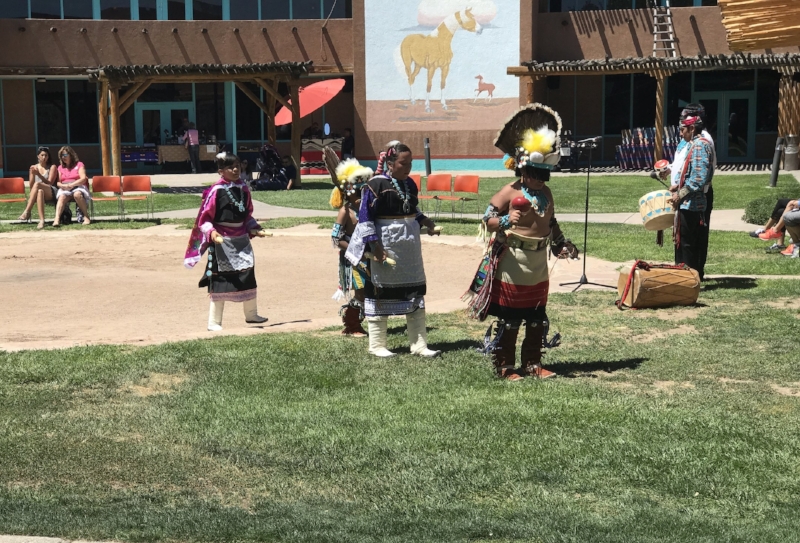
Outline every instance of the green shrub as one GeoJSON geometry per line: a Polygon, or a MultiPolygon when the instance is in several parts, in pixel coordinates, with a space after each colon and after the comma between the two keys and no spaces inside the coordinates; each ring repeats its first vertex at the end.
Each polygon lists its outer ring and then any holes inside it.
{"type": "Polygon", "coordinates": [[[748,223],[761,225],[765,224],[771,215],[777,200],[777,197],[761,197],[753,200],[746,204],[744,212],[743,220],[748,223]]]}

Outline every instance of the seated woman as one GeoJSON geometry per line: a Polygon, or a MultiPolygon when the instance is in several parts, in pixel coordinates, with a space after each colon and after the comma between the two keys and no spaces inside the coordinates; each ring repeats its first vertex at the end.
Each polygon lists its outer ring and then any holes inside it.
{"type": "Polygon", "coordinates": [[[60,164],[57,169],[59,178],[57,184],[58,189],[57,196],[56,218],[53,223],[54,228],[60,226],[61,213],[70,201],[74,200],[84,217],[82,224],[86,225],[90,224],[87,202],[92,199],[89,190],[89,184],[84,164],[79,161],[77,153],[70,146],[64,146],[59,151],[60,164]]]}
{"type": "Polygon", "coordinates": [[[37,207],[39,218],[38,230],[44,228],[45,222],[44,203],[56,202],[56,195],[57,189],[55,185],[57,177],[57,171],[55,165],[50,165],[50,152],[48,147],[39,147],[37,154],[38,162],[29,168],[29,182],[30,196],[26,207],[19,219],[21,221],[30,221],[32,208],[35,203],[37,207]]]}

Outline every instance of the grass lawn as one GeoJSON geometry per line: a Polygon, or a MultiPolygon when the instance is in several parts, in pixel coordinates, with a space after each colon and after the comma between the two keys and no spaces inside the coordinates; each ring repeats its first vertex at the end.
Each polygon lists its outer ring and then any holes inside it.
{"type": "MultiPolygon", "coordinates": [[[[800,186],[793,176],[786,174],[779,176],[777,188],[769,189],[769,174],[744,174],[740,175],[719,175],[714,180],[715,209],[743,209],[748,202],[754,199],[767,196],[782,197],[800,197],[800,186]]],[[[590,212],[638,212],[640,196],[663,187],[643,173],[639,176],[596,175],[590,178],[590,212]]],[[[332,186],[330,181],[304,181],[302,190],[274,192],[255,191],[252,196],[257,200],[274,205],[306,209],[330,210],[329,199],[332,186]]],[[[586,175],[555,177],[549,183],[554,196],[558,213],[570,213],[583,212],[585,208],[586,175]]],[[[485,178],[480,181],[479,204],[475,202],[467,203],[465,208],[468,213],[483,213],[490,198],[504,185],[511,182],[511,178],[485,178]]],[[[441,209],[450,209],[444,203],[441,209]]],[[[434,204],[428,203],[429,209],[434,204]]]]}
{"type": "MultiPolygon", "coordinates": [[[[184,209],[199,208],[201,196],[192,194],[165,194],[153,193],[153,204],[155,212],[160,212],[184,209]]],[[[18,203],[0,204],[0,220],[15,220],[23,213],[26,203],[18,203]]],[[[117,217],[118,209],[116,201],[95,202],[95,214],[99,217],[117,217]]],[[[146,202],[142,200],[124,201],[126,214],[142,214],[146,212],[146,202]]],[[[55,214],[55,208],[52,204],[45,206],[45,213],[48,220],[51,224],[55,214]]],[[[34,205],[31,221],[38,223],[38,213],[34,205]]],[[[71,204],[72,209],[75,209],[75,204],[71,204]]],[[[8,196],[11,198],[16,196],[8,196]]]]}
{"type": "MultiPolygon", "coordinates": [[[[781,332],[797,322],[800,281],[705,283],[700,308],[620,312],[611,305],[613,293],[588,291],[551,297],[548,314],[565,343],[547,355],[548,366],[562,376],[552,380],[509,384],[493,379],[488,361],[473,350],[487,325],[465,320],[461,313],[429,316],[430,343],[446,353],[435,362],[401,354],[389,363],[366,355],[366,340],[342,338],[336,331],[220,338],[150,347],[112,346],[0,354],[0,533],[127,541],[438,542],[785,542],[799,539],[800,369],[781,332]]],[[[407,350],[401,319],[390,320],[390,349],[407,350]]]]}
{"type": "MultiPolygon", "coordinates": [[[[706,274],[758,275],[800,275],[800,261],[777,254],[766,254],[765,249],[771,244],[752,238],[743,232],[710,231],[709,251],[706,274]]],[[[638,225],[590,223],[588,234],[589,255],[614,262],[625,262],[638,259],[654,262],[674,262],[674,250],[671,238],[671,230],[666,232],[664,247],[658,247],[655,243],[655,233],[648,232],[638,225]]],[[[443,235],[475,236],[478,231],[478,220],[440,218],[437,223],[443,226],[443,235]]],[[[302,224],[318,224],[322,230],[330,228],[333,220],[329,217],[296,218],[274,219],[264,223],[265,227],[271,229],[288,228],[302,224]]],[[[583,223],[560,223],[567,237],[574,241],[583,252],[583,223]]]]}

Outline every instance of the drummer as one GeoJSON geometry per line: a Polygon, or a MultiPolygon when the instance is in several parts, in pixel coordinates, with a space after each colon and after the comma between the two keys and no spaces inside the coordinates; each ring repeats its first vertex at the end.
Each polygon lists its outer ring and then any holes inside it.
{"type": "Polygon", "coordinates": [[[686,143],[686,156],[678,180],[677,190],[673,192],[672,203],[677,212],[673,234],[675,245],[675,263],[687,265],[698,272],[702,281],[704,277],[704,268],[707,251],[709,231],[705,213],[707,204],[705,188],[710,181],[714,170],[712,160],[714,150],[711,143],[702,136],[703,124],[699,116],[690,116],[683,119],[680,126],[681,135],[686,143]]]}

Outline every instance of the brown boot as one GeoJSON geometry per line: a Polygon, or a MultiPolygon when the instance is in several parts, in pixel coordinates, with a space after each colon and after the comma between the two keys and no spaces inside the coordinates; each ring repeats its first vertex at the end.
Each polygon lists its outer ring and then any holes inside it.
{"type": "Polygon", "coordinates": [[[541,365],[545,335],[545,328],[542,322],[535,322],[534,324],[526,323],[526,334],[522,343],[521,352],[522,365],[521,372],[524,375],[539,378],[547,378],[557,376],[554,372],[544,369],[541,365]]]}
{"type": "Polygon", "coordinates": [[[492,354],[492,359],[495,370],[499,378],[505,380],[514,382],[524,379],[515,368],[516,356],[516,343],[519,331],[518,327],[510,328],[501,323],[497,326],[503,326],[503,332],[496,349],[492,354]]]}
{"type": "Polygon", "coordinates": [[[362,319],[359,307],[348,304],[342,308],[341,314],[344,327],[342,331],[342,335],[347,335],[355,337],[365,337],[368,335],[361,325],[362,319]]]}

